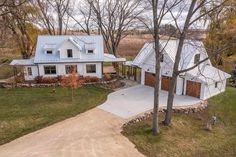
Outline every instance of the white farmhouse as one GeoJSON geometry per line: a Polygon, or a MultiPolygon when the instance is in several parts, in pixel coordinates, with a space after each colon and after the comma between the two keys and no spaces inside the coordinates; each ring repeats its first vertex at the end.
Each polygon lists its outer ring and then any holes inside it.
{"type": "MultiPolygon", "coordinates": [[[[175,91],[176,95],[186,95],[196,97],[204,100],[210,97],[225,91],[226,83],[226,79],[230,77],[230,75],[212,66],[210,59],[201,64],[197,67],[187,72],[181,74],[177,79],[177,83],[175,91]]],[[[146,43],[141,50],[134,60],[132,64],[141,68],[141,84],[150,86],[154,86],[155,82],[155,55],[153,46],[154,46],[153,42],[149,43],[146,43]]],[[[160,40],[161,47],[164,51],[161,60],[161,90],[169,90],[169,84],[171,79],[173,66],[175,59],[176,54],[179,40],[178,42],[177,38],[172,40],[160,40]]],[[[179,69],[180,70],[186,69],[193,66],[198,62],[208,57],[207,53],[202,42],[194,40],[186,40],[183,49],[179,69]]]]}
{"type": "Polygon", "coordinates": [[[109,54],[104,54],[104,45],[102,36],[75,36],[71,35],[61,36],[49,36],[38,36],[35,57],[31,59],[12,60],[11,65],[16,66],[24,66],[24,74],[25,80],[33,80],[36,76],[51,77],[66,75],[70,74],[74,69],[79,75],[88,76],[95,76],[102,79],[103,69],[103,62],[124,62],[126,58],[117,58],[113,55],[109,54]]]}

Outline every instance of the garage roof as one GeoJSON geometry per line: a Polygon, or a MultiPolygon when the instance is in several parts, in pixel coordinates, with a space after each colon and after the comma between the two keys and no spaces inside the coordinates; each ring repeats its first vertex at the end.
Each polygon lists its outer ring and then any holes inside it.
{"type": "Polygon", "coordinates": [[[207,66],[203,66],[200,70],[200,68],[196,68],[190,71],[188,71],[186,75],[191,76],[189,77],[195,78],[200,81],[209,84],[216,82],[222,81],[226,79],[231,77],[232,76],[227,73],[226,73],[221,70],[209,65],[205,65],[207,66]]]}

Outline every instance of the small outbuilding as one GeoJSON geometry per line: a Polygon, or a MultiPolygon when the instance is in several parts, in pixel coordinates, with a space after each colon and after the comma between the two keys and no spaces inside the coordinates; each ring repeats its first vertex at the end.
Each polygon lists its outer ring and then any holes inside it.
{"type": "MultiPolygon", "coordinates": [[[[188,72],[182,73],[178,76],[175,91],[176,95],[186,95],[199,98],[203,100],[207,99],[213,96],[225,91],[226,85],[226,80],[231,77],[230,75],[217,68],[212,65],[210,59],[207,60],[188,72]]],[[[150,42],[145,44],[139,53],[134,60],[132,64],[141,68],[141,84],[150,86],[154,87],[155,81],[155,62],[154,43],[150,42]]],[[[161,40],[160,45],[163,50],[161,61],[161,90],[168,90],[169,88],[172,75],[172,71],[175,60],[178,44],[179,40],[175,39],[169,40],[161,40]]],[[[208,57],[204,44],[200,41],[194,40],[185,40],[182,53],[180,62],[179,69],[180,70],[188,69],[196,64],[200,61],[208,57]]]]}

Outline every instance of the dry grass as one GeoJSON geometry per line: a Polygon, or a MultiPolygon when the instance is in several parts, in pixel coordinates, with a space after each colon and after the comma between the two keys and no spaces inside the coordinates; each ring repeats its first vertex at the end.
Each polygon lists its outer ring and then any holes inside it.
{"type": "MultiPolygon", "coordinates": [[[[236,88],[227,88],[226,92],[209,100],[209,106],[208,110],[199,114],[186,115],[182,114],[174,114],[172,125],[171,127],[162,126],[160,121],[161,129],[161,133],[157,136],[153,136],[151,132],[151,119],[124,128],[124,135],[126,136],[135,144],[139,151],[150,157],[218,157],[236,157],[236,125],[235,121],[236,117],[236,88]],[[218,121],[217,125],[213,126],[213,131],[206,131],[206,124],[209,119],[212,115],[216,115],[218,117],[218,121]]],[[[159,119],[163,120],[163,115],[161,115],[159,119]]]]}
{"type": "Polygon", "coordinates": [[[128,36],[122,40],[118,48],[118,52],[120,56],[123,56],[128,57],[126,56],[134,57],[136,56],[146,42],[148,42],[152,40],[152,36],[150,35],[130,35],[128,36]]]}

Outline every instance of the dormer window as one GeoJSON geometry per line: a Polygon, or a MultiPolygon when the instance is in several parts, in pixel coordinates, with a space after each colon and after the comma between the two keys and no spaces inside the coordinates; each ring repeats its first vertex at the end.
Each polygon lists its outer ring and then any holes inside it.
{"type": "Polygon", "coordinates": [[[196,54],[194,58],[194,64],[195,64],[199,63],[200,59],[200,54],[196,54]]]}
{"type": "Polygon", "coordinates": [[[94,50],[88,50],[87,53],[89,54],[93,54],[94,52],[94,50]]]}
{"type": "Polygon", "coordinates": [[[67,49],[67,56],[68,58],[72,58],[73,56],[72,49],[67,49]]]}
{"type": "Polygon", "coordinates": [[[47,49],[46,54],[52,54],[53,53],[52,50],[48,50],[47,49]]]}

